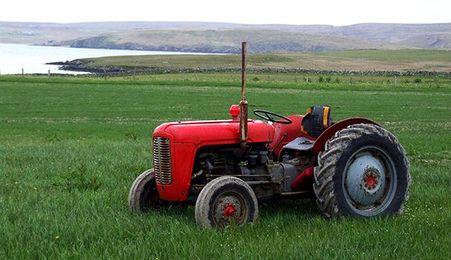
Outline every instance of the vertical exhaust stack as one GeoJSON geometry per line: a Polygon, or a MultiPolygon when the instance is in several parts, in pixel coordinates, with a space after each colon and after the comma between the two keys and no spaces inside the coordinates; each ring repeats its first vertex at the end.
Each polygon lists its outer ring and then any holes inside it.
{"type": "Polygon", "coordinates": [[[248,133],[248,106],[247,108],[248,103],[246,97],[246,54],[247,50],[246,46],[247,44],[246,42],[242,42],[242,56],[241,79],[241,90],[240,113],[240,143],[242,150],[246,149],[247,145],[248,133]]]}

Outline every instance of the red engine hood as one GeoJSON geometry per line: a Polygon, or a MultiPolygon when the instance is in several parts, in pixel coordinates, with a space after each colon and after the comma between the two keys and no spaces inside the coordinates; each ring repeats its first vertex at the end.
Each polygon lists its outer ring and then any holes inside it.
{"type": "MultiPolygon", "coordinates": [[[[176,122],[166,123],[159,126],[154,130],[153,136],[165,136],[171,138],[173,143],[191,143],[197,146],[228,144],[239,143],[239,120],[216,120],[214,121],[198,121],[176,122]]],[[[248,142],[253,143],[263,142],[268,143],[272,141],[274,136],[274,126],[258,120],[248,120],[248,142]]]]}

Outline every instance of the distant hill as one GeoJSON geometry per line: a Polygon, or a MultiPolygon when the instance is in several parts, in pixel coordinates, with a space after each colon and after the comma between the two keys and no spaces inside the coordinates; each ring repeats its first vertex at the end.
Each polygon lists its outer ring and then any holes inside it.
{"type": "Polygon", "coordinates": [[[374,46],[362,40],[355,40],[342,37],[327,36],[271,30],[255,29],[197,30],[148,30],[136,30],[102,35],[72,42],[69,46],[76,47],[85,47],[104,48],[146,50],[181,51],[187,52],[230,53],[236,53],[240,51],[240,41],[246,41],[250,42],[249,51],[254,53],[277,52],[291,52],[302,51],[315,52],[329,50],[343,50],[363,48],[374,48],[374,46]]]}
{"type": "Polygon", "coordinates": [[[425,48],[451,48],[451,26],[450,22],[445,24],[359,24],[347,26],[335,27],[327,29],[319,30],[315,33],[332,36],[348,37],[358,39],[363,39],[382,46],[414,47],[425,48]]]}
{"type": "Polygon", "coordinates": [[[256,25],[225,23],[186,22],[107,22],[62,24],[52,23],[34,23],[0,22],[0,42],[48,45],[64,45],[77,47],[179,51],[212,52],[234,53],[239,51],[239,42],[248,40],[251,52],[283,52],[306,51],[313,52],[337,50],[366,49],[389,49],[412,48],[441,49],[451,49],[451,23],[433,24],[377,24],[373,23],[344,26],[318,25],[256,25]]]}

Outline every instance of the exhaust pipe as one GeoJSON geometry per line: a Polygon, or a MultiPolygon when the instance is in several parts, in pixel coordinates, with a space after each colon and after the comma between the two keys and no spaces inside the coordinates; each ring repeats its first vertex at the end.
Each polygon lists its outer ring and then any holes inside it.
{"type": "Polygon", "coordinates": [[[241,147],[243,150],[247,148],[248,130],[248,106],[247,108],[248,103],[246,97],[246,60],[247,44],[246,42],[242,42],[242,52],[241,57],[242,55],[241,78],[241,90],[240,113],[240,143],[241,147]]]}

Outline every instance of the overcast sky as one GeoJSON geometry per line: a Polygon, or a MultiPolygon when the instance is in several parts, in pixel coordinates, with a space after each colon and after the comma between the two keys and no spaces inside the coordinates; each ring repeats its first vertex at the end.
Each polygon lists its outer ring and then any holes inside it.
{"type": "Polygon", "coordinates": [[[206,0],[125,0],[118,1],[109,0],[2,0],[0,4],[0,21],[68,22],[109,21],[198,21],[261,24],[321,24],[344,25],[359,23],[374,22],[387,23],[391,22],[400,23],[428,23],[451,22],[451,0],[376,0],[372,1],[358,0],[312,0],[308,1],[296,0],[253,1],[239,0],[226,0],[222,1],[206,0]]]}

